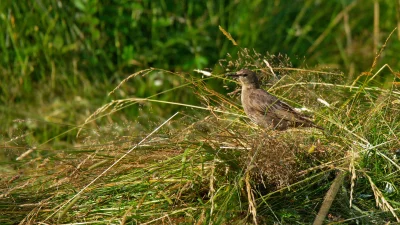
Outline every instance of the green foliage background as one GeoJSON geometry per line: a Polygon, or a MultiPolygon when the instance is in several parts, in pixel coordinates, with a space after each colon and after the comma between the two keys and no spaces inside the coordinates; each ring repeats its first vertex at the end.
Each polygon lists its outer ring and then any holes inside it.
{"type": "MultiPolygon", "coordinates": [[[[270,1],[152,1],[105,1],[91,0],[57,1],[44,0],[18,1],[0,1],[0,52],[0,97],[1,111],[0,122],[7,127],[17,118],[32,118],[49,122],[80,124],[94,110],[111,99],[106,94],[131,73],[151,67],[191,73],[193,69],[214,68],[218,61],[229,53],[234,57],[238,50],[218,29],[219,25],[229,32],[242,48],[255,49],[259,53],[288,54],[294,67],[318,67],[339,69],[345,72],[350,81],[371,66],[374,56],[390,33],[400,22],[398,1],[358,1],[352,0],[330,1],[309,0],[289,1],[278,0],[270,1]]],[[[121,88],[118,96],[125,97],[130,96],[145,97],[173,87],[180,83],[175,79],[160,73],[140,79],[121,88]],[[161,86],[154,85],[156,80],[163,81],[161,86]]],[[[389,41],[385,51],[380,60],[398,69],[400,62],[400,34],[398,29],[389,41]]],[[[183,94],[174,92],[160,97],[165,100],[193,103],[194,99],[183,94]]],[[[138,115],[138,109],[128,109],[131,115],[138,115]]],[[[168,109],[157,113],[168,113],[168,109]]],[[[2,135],[9,136],[4,130],[2,135]]]]}

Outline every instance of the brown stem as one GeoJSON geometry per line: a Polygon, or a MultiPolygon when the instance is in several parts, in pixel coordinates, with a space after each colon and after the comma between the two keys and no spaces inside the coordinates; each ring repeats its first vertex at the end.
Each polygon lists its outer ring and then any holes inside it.
{"type": "Polygon", "coordinates": [[[340,187],[343,182],[345,176],[345,172],[344,171],[340,171],[337,175],[329,189],[324,198],[324,200],[316,217],[314,221],[313,225],[322,225],[325,219],[325,218],[329,211],[337,193],[338,193],[340,187]]]}

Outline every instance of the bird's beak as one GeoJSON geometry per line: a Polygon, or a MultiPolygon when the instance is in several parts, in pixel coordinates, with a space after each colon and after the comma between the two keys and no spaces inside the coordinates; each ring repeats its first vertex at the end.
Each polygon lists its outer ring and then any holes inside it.
{"type": "Polygon", "coordinates": [[[239,75],[235,72],[230,73],[224,74],[227,76],[235,77],[239,77],[241,75],[239,75]]]}

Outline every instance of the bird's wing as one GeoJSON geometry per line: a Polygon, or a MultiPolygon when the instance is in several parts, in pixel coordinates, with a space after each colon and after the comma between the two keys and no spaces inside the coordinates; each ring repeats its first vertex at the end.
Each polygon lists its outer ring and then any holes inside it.
{"type": "Polygon", "coordinates": [[[261,113],[265,114],[269,114],[279,119],[287,120],[289,121],[302,123],[303,122],[310,122],[309,119],[301,115],[297,112],[290,106],[276,97],[261,89],[255,89],[250,95],[250,104],[254,107],[261,113]]]}

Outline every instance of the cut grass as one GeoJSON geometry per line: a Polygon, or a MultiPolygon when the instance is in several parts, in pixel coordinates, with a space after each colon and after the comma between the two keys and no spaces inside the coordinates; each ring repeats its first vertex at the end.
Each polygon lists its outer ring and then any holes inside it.
{"type": "MultiPolygon", "coordinates": [[[[185,106],[191,108],[184,111],[123,159],[124,154],[143,139],[157,125],[147,120],[138,120],[130,125],[110,127],[98,134],[91,129],[83,129],[80,135],[85,141],[71,149],[62,149],[57,152],[50,150],[38,149],[40,157],[27,156],[17,175],[11,173],[2,179],[1,210],[5,216],[1,217],[1,223],[66,223],[175,224],[179,223],[194,224],[243,224],[248,223],[309,224],[314,220],[320,205],[338,170],[347,173],[325,222],[356,222],[364,224],[380,224],[398,220],[399,197],[399,161],[394,152],[400,147],[398,139],[400,119],[397,107],[400,97],[396,90],[384,84],[380,87],[370,85],[373,80],[369,79],[360,86],[346,86],[335,73],[329,79],[325,73],[285,70],[281,66],[280,80],[269,89],[276,94],[292,100],[297,105],[308,105],[316,116],[317,122],[325,127],[325,132],[309,129],[293,129],[283,132],[263,130],[241,120],[242,111],[235,100],[215,92],[206,85],[207,79],[217,78],[227,81],[222,75],[203,78],[185,74],[162,71],[168,74],[181,77],[185,82],[176,88],[190,88],[204,105],[200,106],[157,100],[152,96],[147,99],[128,98],[114,101],[98,110],[90,116],[85,124],[74,129],[84,128],[105,115],[114,114],[125,108],[138,104],[164,104],[185,106]],[[330,106],[316,103],[318,98],[324,99],[330,106]]],[[[268,72],[269,68],[257,68],[268,72]]],[[[138,79],[134,75],[128,79],[138,79]]],[[[148,72],[158,71],[152,68],[148,72]]]]}

